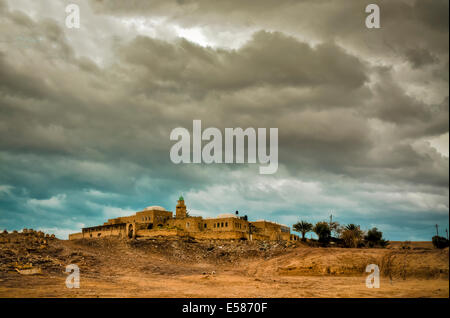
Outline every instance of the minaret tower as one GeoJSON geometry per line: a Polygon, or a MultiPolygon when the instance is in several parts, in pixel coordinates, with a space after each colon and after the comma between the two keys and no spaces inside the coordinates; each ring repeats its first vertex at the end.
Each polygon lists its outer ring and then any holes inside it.
{"type": "Polygon", "coordinates": [[[187,216],[186,207],[185,205],[183,196],[180,196],[178,202],[178,203],[176,206],[176,218],[183,218],[187,216]]]}

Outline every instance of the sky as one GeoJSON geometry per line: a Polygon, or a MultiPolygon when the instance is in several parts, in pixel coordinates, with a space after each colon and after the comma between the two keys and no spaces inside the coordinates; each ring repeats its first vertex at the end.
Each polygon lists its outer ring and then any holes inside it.
{"type": "Polygon", "coordinates": [[[430,240],[438,226],[443,237],[449,221],[449,3],[445,0],[411,0],[379,1],[381,29],[367,29],[364,1],[295,0],[226,1],[194,0],[79,0],[63,1],[0,0],[0,229],[15,230],[32,227],[65,238],[83,227],[101,224],[109,218],[129,215],[151,205],[159,205],[174,212],[177,198],[183,194],[190,215],[209,217],[238,210],[251,220],[264,219],[290,225],[302,219],[314,223],[332,218],[342,224],[357,223],[364,230],[377,226],[388,240],[430,240]],[[168,139],[173,128],[184,127],[191,131],[193,120],[202,120],[202,127],[233,128],[278,128],[279,168],[273,175],[260,175],[258,164],[174,164],[168,155],[174,142],[168,139]],[[65,7],[72,2],[80,7],[80,28],[67,28],[65,7]]]}

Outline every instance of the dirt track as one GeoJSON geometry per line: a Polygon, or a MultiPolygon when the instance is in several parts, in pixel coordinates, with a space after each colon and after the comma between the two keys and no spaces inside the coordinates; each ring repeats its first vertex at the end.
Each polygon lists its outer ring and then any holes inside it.
{"type": "Polygon", "coordinates": [[[0,297],[241,297],[449,297],[448,262],[448,250],[436,250],[425,247],[385,249],[312,248],[301,246],[288,246],[278,243],[250,242],[216,243],[175,240],[128,241],[116,239],[69,241],[50,239],[44,244],[22,234],[9,234],[9,239],[3,239],[0,243],[0,297]],[[365,285],[365,266],[372,263],[379,265],[382,275],[380,289],[368,289],[365,285]],[[81,268],[80,289],[68,289],[65,285],[66,275],[63,270],[67,264],[77,264],[81,268]],[[42,275],[22,275],[14,270],[15,262],[22,264],[32,262],[34,267],[42,267],[42,275]]]}

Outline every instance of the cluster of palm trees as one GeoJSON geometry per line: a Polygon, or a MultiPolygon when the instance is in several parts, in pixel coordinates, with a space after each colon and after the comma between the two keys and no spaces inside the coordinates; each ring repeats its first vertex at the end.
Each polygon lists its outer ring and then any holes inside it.
{"type": "Polygon", "coordinates": [[[377,228],[373,228],[365,232],[361,230],[360,226],[355,224],[341,225],[337,222],[323,222],[325,221],[318,222],[314,225],[305,221],[300,221],[293,225],[293,230],[302,234],[302,241],[306,241],[305,235],[310,232],[314,232],[318,237],[318,243],[327,244],[332,241],[346,247],[351,247],[353,248],[366,246],[371,247],[379,246],[384,248],[389,242],[383,239],[382,234],[377,228]]]}

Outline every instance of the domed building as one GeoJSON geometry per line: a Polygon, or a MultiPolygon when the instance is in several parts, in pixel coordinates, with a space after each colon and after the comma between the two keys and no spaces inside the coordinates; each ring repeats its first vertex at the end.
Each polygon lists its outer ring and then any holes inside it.
{"type": "Polygon", "coordinates": [[[200,216],[190,216],[186,207],[183,196],[180,196],[177,202],[175,216],[171,212],[160,206],[149,206],[129,216],[124,216],[110,219],[102,225],[91,227],[83,228],[81,233],[76,233],[69,235],[69,239],[73,240],[83,238],[96,238],[108,236],[117,236],[127,238],[164,237],[176,236],[181,237],[190,237],[195,239],[222,240],[298,240],[298,236],[291,234],[289,227],[273,222],[263,220],[252,222],[248,221],[247,216],[239,216],[238,210],[234,213],[223,213],[213,218],[204,218],[200,216]]]}
{"type": "Polygon", "coordinates": [[[166,211],[163,207],[159,206],[151,206],[147,207],[143,210],[146,211],[150,211],[155,210],[162,211],[166,211]]]}

